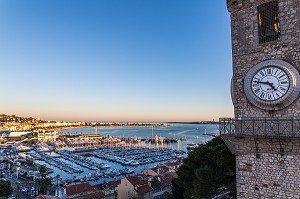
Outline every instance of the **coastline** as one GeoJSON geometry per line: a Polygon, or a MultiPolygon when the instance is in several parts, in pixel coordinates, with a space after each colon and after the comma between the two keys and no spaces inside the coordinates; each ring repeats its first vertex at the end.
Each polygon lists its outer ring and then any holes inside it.
{"type": "Polygon", "coordinates": [[[58,131],[62,131],[70,129],[78,129],[83,128],[83,129],[87,128],[104,129],[114,129],[131,128],[162,128],[166,128],[172,126],[172,124],[169,124],[165,125],[155,125],[157,126],[147,125],[142,126],[140,125],[132,125],[116,126],[85,126],[80,126],[68,127],[64,127],[54,128],[51,130],[58,131]]]}

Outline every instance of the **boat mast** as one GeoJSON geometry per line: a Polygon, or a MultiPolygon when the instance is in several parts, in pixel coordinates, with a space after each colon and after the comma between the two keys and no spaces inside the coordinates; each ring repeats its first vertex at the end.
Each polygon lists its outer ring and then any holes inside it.
{"type": "Polygon", "coordinates": [[[153,125],[152,127],[152,137],[151,144],[154,140],[154,134],[153,125]]]}

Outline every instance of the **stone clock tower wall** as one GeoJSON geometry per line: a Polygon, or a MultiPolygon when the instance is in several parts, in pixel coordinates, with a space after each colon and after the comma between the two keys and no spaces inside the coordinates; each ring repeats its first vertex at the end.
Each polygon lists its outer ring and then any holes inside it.
{"type": "Polygon", "coordinates": [[[244,89],[244,80],[247,73],[253,66],[265,60],[282,60],[291,64],[296,70],[300,71],[300,0],[280,0],[276,1],[264,0],[227,0],[227,6],[231,16],[232,50],[233,73],[232,82],[232,99],[234,106],[235,118],[220,118],[220,132],[222,137],[232,152],[236,157],[236,166],[237,198],[300,198],[300,100],[298,95],[295,101],[288,106],[280,110],[265,110],[254,105],[248,101],[244,89]],[[266,42],[261,42],[260,37],[258,7],[269,2],[275,2],[278,6],[278,15],[280,22],[280,33],[279,38],[266,42]]]}
{"type": "Polygon", "coordinates": [[[268,59],[277,59],[286,61],[294,66],[300,72],[300,0],[278,0],[278,12],[280,21],[281,31],[280,38],[277,40],[259,44],[258,17],[258,12],[257,7],[262,4],[271,1],[261,0],[227,0],[228,9],[231,14],[232,55],[233,68],[232,89],[232,95],[234,106],[235,118],[246,117],[278,117],[282,116],[289,117],[300,116],[300,100],[297,100],[287,108],[279,111],[265,111],[254,106],[246,99],[243,82],[245,76],[249,69],[258,63],[268,59]]]}

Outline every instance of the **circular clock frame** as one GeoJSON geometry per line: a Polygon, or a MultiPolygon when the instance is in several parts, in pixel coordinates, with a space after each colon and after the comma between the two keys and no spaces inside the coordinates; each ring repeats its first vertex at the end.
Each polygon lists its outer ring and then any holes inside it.
{"type": "Polygon", "coordinates": [[[267,110],[279,110],[283,109],[293,103],[297,98],[300,92],[300,77],[299,72],[296,70],[297,69],[287,62],[282,60],[266,60],[264,61],[259,63],[252,67],[247,73],[244,79],[244,91],[247,98],[253,105],[262,109],[267,110]],[[289,81],[289,86],[288,90],[283,96],[278,99],[272,100],[265,100],[261,99],[254,94],[252,88],[252,82],[253,78],[257,73],[258,72],[264,68],[268,68],[269,67],[273,67],[278,68],[282,70],[288,75],[289,81]]]}

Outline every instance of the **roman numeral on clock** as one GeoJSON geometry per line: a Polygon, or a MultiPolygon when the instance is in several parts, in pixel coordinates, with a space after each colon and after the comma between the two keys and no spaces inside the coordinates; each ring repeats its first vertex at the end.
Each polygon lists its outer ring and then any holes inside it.
{"type": "Polygon", "coordinates": [[[280,76],[279,75],[279,79],[280,79],[286,75],[284,74],[280,76]]]}
{"type": "Polygon", "coordinates": [[[282,87],[279,87],[280,90],[284,92],[286,92],[287,89],[282,87]]]}
{"type": "Polygon", "coordinates": [[[260,88],[258,88],[254,90],[254,93],[257,94],[260,92],[260,88]]]}
{"type": "Polygon", "coordinates": [[[271,94],[267,94],[268,101],[269,100],[273,99],[272,98],[272,95],[271,94]]]}

